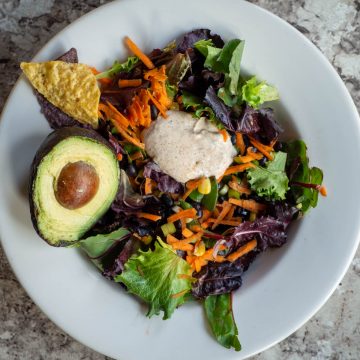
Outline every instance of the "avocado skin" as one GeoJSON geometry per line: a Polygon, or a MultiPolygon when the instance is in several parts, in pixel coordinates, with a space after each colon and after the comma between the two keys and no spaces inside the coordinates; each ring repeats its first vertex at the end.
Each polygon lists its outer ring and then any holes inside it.
{"type": "Polygon", "coordinates": [[[73,241],[59,241],[56,243],[50,243],[41,233],[37,225],[37,210],[33,200],[33,185],[37,176],[37,169],[42,159],[59,143],[69,137],[84,137],[92,139],[108,147],[114,154],[116,157],[116,154],[111,144],[94,130],[74,126],[72,127],[66,127],[57,129],[48,135],[40,146],[36,153],[30,168],[30,177],[28,191],[29,196],[30,212],[32,223],[33,226],[38,235],[50,245],[56,247],[62,247],[71,245],[77,242],[79,240],[73,241]]]}

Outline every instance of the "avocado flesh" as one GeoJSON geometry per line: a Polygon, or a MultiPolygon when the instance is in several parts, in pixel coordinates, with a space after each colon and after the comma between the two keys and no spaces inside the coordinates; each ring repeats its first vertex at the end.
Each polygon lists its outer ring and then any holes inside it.
{"type": "Polygon", "coordinates": [[[76,128],[71,132],[68,127],[66,136],[62,129],[55,131],[55,136],[50,136],[50,141],[60,137],[60,142],[53,141],[55,145],[43,144],[34,161],[36,168],[31,186],[32,216],[34,225],[40,236],[53,246],[65,246],[80,239],[104,214],[108,210],[116,195],[118,189],[120,172],[116,156],[111,147],[107,145],[103,138],[99,139],[99,135],[95,131],[76,128]],[[79,208],[70,210],[60,205],[55,196],[55,189],[58,177],[63,167],[69,163],[74,163],[78,161],[83,161],[93,166],[98,174],[100,181],[98,189],[93,198],[86,204],[79,208]],[[44,148],[47,150],[45,155],[40,154],[44,148]]]}

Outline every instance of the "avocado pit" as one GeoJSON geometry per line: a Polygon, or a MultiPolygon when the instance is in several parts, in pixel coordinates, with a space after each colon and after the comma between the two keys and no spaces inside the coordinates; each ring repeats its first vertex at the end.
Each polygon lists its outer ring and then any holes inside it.
{"type": "Polygon", "coordinates": [[[57,180],[55,188],[55,195],[58,202],[67,209],[72,210],[77,209],[85,205],[95,197],[99,187],[99,177],[94,167],[84,161],[79,161],[66,164],[62,169],[57,180]]]}

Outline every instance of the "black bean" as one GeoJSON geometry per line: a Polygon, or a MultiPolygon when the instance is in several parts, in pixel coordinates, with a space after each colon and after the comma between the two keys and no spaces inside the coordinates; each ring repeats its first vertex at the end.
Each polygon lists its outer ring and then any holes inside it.
{"type": "Polygon", "coordinates": [[[250,144],[251,146],[250,141],[247,135],[243,135],[243,139],[245,146],[246,147],[250,146],[250,144]]]}
{"type": "Polygon", "coordinates": [[[263,167],[264,167],[267,161],[267,159],[268,158],[264,157],[260,160],[259,161],[259,165],[263,167]]]}
{"type": "Polygon", "coordinates": [[[195,208],[197,212],[197,216],[200,217],[202,217],[203,213],[202,206],[201,204],[192,200],[189,200],[189,203],[195,208]]]}
{"type": "Polygon", "coordinates": [[[135,177],[137,174],[137,170],[134,164],[130,163],[126,169],[126,172],[128,176],[133,177],[135,177]]]}
{"type": "Polygon", "coordinates": [[[136,229],[136,231],[139,235],[140,236],[142,237],[148,235],[152,232],[152,229],[149,227],[145,226],[141,226],[136,229]]]}
{"type": "Polygon", "coordinates": [[[151,104],[150,106],[151,114],[151,118],[152,120],[156,120],[158,116],[159,112],[159,110],[154,106],[156,105],[151,104]]]}
{"type": "Polygon", "coordinates": [[[236,207],[238,208],[235,211],[235,216],[239,216],[243,218],[245,220],[247,220],[249,216],[250,212],[247,210],[240,207],[236,207]]]}
{"type": "Polygon", "coordinates": [[[283,143],[281,142],[277,142],[274,146],[274,150],[277,151],[281,151],[283,148],[283,143]]]}
{"type": "Polygon", "coordinates": [[[231,136],[231,141],[233,145],[236,145],[236,137],[235,133],[232,133],[231,136]]]}
{"type": "Polygon", "coordinates": [[[182,227],[181,221],[179,220],[175,221],[174,224],[176,229],[181,231],[182,227]]]}
{"type": "Polygon", "coordinates": [[[161,200],[163,204],[167,207],[172,207],[174,203],[173,200],[168,194],[165,193],[161,195],[161,200]]]}
{"type": "Polygon", "coordinates": [[[224,196],[219,196],[218,198],[218,202],[221,203],[223,203],[226,199],[226,197],[224,196]]]}

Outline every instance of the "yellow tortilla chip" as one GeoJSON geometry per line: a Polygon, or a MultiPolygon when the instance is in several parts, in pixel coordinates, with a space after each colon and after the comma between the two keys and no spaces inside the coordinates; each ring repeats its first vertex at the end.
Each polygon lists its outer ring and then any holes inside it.
{"type": "Polygon", "coordinates": [[[31,83],[33,87],[43,95],[47,100],[67,114],[82,123],[91,125],[94,129],[98,127],[98,108],[100,96],[100,90],[95,77],[87,65],[75,63],[66,63],[62,61],[50,61],[42,63],[21,63],[20,66],[24,73],[31,83]]]}

